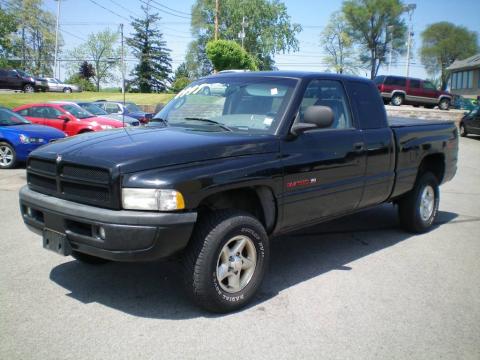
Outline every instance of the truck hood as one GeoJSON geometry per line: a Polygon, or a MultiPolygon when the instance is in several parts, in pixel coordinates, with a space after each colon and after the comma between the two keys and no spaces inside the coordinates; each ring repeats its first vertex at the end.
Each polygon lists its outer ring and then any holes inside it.
{"type": "Polygon", "coordinates": [[[136,128],[120,129],[79,135],[47,145],[33,152],[32,156],[50,159],[55,159],[60,155],[63,161],[98,167],[107,167],[121,174],[129,173],[168,166],[215,159],[274,152],[279,152],[279,143],[274,135],[257,135],[237,134],[229,132],[211,132],[169,127],[165,128],[151,128],[136,128]]]}

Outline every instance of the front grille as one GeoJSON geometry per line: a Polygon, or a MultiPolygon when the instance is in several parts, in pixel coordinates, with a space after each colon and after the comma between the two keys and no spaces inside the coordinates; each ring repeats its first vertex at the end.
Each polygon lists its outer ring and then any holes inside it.
{"type": "Polygon", "coordinates": [[[110,174],[108,169],[92,167],[64,162],[57,163],[54,161],[34,158],[30,158],[27,165],[27,181],[29,186],[32,190],[64,199],[86,204],[90,204],[102,207],[111,208],[119,208],[119,196],[113,196],[114,194],[119,193],[118,189],[110,174]]]}
{"type": "Polygon", "coordinates": [[[110,178],[108,170],[95,168],[91,168],[82,166],[66,164],[62,169],[62,175],[67,178],[75,178],[90,181],[100,182],[104,183],[108,183],[110,178]]]}

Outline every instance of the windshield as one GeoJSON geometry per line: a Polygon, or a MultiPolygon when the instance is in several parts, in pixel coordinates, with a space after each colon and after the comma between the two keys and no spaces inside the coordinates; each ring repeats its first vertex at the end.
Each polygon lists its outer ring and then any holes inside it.
{"type": "Polygon", "coordinates": [[[92,114],[97,115],[108,115],[108,113],[104,110],[98,106],[94,104],[88,103],[82,103],[84,104],[79,104],[83,109],[92,114]]]}
{"type": "Polygon", "coordinates": [[[31,123],[21,116],[11,111],[6,109],[0,108],[0,126],[19,125],[29,124],[31,123]]]}
{"type": "Polygon", "coordinates": [[[80,107],[81,106],[75,105],[62,105],[61,107],[72,115],[79,119],[89,118],[95,116],[93,115],[80,107]]]}
{"type": "Polygon", "coordinates": [[[154,126],[159,123],[168,122],[168,126],[178,126],[192,128],[199,128],[203,130],[243,132],[254,133],[266,133],[273,134],[277,128],[298,80],[286,78],[230,76],[232,77],[214,77],[193,83],[184,89],[153,118],[148,126],[154,126]]]}
{"type": "Polygon", "coordinates": [[[20,70],[16,70],[18,74],[22,76],[23,77],[32,77],[32,76],[24,71],[20,70]]]}
{"type": "Polygon", "coordinates": [[[126,103],[125,106],[129,112],[143,112],[136,104],[132,103],[126,103]]]}

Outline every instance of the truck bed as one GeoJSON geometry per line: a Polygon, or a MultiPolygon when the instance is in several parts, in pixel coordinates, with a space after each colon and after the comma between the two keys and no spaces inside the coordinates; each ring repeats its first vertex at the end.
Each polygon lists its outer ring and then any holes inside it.
{"type": "Polygon", "coordinates": [[[395,128],[415,126],[439,125],[444,125],[453,123],[452,121],[440,120],[432,120],[420,119],[404,117],[389,117],[387,118],[389,126],[395,128]]]}

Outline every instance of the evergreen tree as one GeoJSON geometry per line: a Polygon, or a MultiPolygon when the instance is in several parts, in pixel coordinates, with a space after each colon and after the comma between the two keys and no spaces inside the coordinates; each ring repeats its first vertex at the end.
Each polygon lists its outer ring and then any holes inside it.
{"type": "Polygon", "coordinates": [[[132,53],[139,61],[132,73],[134,78],[131,82],[142,92],[150,93],[151,92],[158,92],[166,90],[170,81],[169,76],[172,70],[170,52],[172,51],[166,47],[166,42],[163,38],[163,35],[158,26],[160,19],[158,13],[152,13],[149,4],[141,7],[144,13],[144,18],[133,19],[132,24],[134,29],[134,33],[132,37],[127,39],[127,43],[132,49],[132,53]]]}

